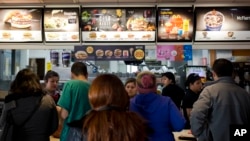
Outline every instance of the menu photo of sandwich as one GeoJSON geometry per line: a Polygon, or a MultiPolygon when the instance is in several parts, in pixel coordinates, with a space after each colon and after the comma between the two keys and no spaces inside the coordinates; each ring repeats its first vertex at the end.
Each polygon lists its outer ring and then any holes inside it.
{"type": "Polygon", "coordinates": [[[31,27],[32,23],[32,18],[33,18],[31,14],[28,10],[23,10],[19,9],[21,10],[11,10],[7,12],[4,16],[3,20],[5,24],[9,24],[12,26],[10,27],[19,28],[27,28],[31,27]]]}

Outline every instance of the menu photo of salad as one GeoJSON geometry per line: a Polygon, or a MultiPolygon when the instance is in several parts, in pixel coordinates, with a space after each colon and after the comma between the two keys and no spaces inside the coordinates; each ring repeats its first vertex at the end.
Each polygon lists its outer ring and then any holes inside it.
{"type": "Polygon", "coordinates": [[[79,17],[78,19],[79,12],[79,8],[45,8],[44,13],[44,24],[45,38],[46,42],[59,42],[57,41],[64,42],[78,42],[80,41],[79,36],[79,17]]]}
{"type": "Polygon", "coordinates": [[[0,9],[0,42],[42,42],[42,32],[41,28],[42,14],[42,9],[38,8],[24,8],[22,9],[0,9]]]}
{"type": "Polygon", "coordinates": [[[250,7],[201,7],[197,7],[195,8],[196,20],[195,42],[196,41],[249,41],[250,39],[250,16],[249,11],[248,13],[250,7]]]}
{"type": "Polygon", "coordinates": [[[158,33],[157,40],[160,41],[192,41],[193,31],[193,8],[191,7],[160,7],[158,11],[158,33]]]}
{"type": "Polygon", "coordinates": [[[141,9],[137,8],[132,9],[124,8],[83,8],[81,13],[82,29],[82,40],[85,41],[155,41],[155,11],[151,8],[146,8],[141,9]]]}

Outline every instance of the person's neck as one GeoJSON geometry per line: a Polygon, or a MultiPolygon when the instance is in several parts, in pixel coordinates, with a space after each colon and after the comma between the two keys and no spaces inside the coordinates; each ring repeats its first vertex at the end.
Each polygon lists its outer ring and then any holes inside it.
{"type": "Polygon", "coordinates": [[[80,75],[76,77],[73,79],[75,80],[88,81],[86,77],[82,75],[80,75]]]}

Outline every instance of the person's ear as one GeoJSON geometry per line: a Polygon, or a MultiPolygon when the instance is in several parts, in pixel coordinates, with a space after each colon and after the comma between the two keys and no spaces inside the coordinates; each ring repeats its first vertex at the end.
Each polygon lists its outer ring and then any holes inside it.
{"type": "Polygon", "coordinates": [[[215,81],[217,79],[217,75],[213,70],[212,72],[212,76],[215,81]]]}

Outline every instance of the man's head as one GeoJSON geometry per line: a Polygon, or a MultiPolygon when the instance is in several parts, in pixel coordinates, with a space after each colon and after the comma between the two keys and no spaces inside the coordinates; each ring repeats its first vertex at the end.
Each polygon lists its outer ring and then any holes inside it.
{"type": "Polygon", "coordinates": [[[220,58],[221,59],[216,59],[214,63],[212,68],[213,70],[213,74],[216,80],[219,77],[232,77],[234,69],[233,66],[232,62],[226,59],[220,58]]]}
{"type": "Polygon", "coordinates": [[[73,79],[75,79],[80,76],[84,76],[86,79],[88,75],[87,68],[87,67],[84,63],[80,62],[76,62],[72,65],[71,70],[71,74],[73,79]]]}

